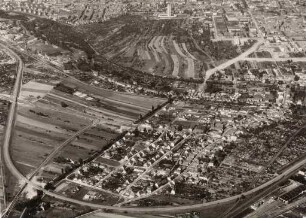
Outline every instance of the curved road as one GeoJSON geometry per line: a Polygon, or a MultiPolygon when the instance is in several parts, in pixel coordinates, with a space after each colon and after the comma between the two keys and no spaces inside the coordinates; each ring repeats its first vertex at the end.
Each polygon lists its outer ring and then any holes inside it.
{"type": "MultiPolygon", "coordinates": [[[[266,189],[259,193],[239,203],[238,201],[236,204],[236,208],[234,207],[226,212],[222,217],[227,218],[234,217],[243,211],[247,208],[252,204],[266,195],[276,188],[280,182],[286,180],[285,178],[289,175],[293,175],[295,171],[286,171],[286,170],[279,176],[283,176],[280,181],[276,182],[266,189]]],[[[306,125],[304,125],[298,129],[287,141],[272,158],[262,170],[255,177],[251,185],[252,186],[258,181],[258,177],[257,176],[265,172],[276,160],[290,144],[298,134],[300,134],[302,130],[306,128],[306,125]]],[[[305,162],[306,165],[306,157],[305,157],[301,159],[301,162],[305,162]]],[[[293,162],[292,167],[296,166],[293,162]]],[[[289,166],[290,168],[290,163],[289,166]]]]}
{"type": "MultiPolygon", "coordinates": [[[[110,206],[101,205],[74,199],[57,194],[49,191],[39,186],[28,179],[16,168],[11,158],[9,150],[10,146],[10,142],[15,122],[15,118],[18,98],[22,84],[23,64],[22,60],[16,54],[16,59],[19,63],[15,85],[13,93],[13,101],[10,108],[8,116],[7,126],[5,134],[5,138],[3,146],[3,150],[4,160],[7,166],[10,171],[18,180],[22,181],[31,186],[37,189],[43,191],[47,195],[65,201],[77,204],[91,207],[97,209],[107,209],[111,210],[115,212],[120,212],[148,214],[163,214],[167,213],[171,214],[176,213],[183,213],[197,210],[201,210],[211,208],[218,206],[222,204],[228,204],[238,200],[243,196],[251,196],[259,192],[269,189],[269,187],[274,186],[278,184],[293,174],[298,170],[303,167],[306,163],[306,158],[302,159],[291,166],[284,172],[266,183],[260,186],[242,194],[223,199],[217,201],[201,204],[172,207],[150,208],[129,208],[110,206]]],[[[256,44],[259,45],[259,42],[256,44]]]]}
{"type": "MultiPolygon", "coordinates": [[[[6,46],[2,44],[0,44],[0,46],[10,53],[15,59],[18,63],[16,79],[13,91],[11,98],[11,102],[7,119],[5,132],[3,138],[4,136],[3,143],[3,147],[1,151],[2,154],[4,158],[4,161],[6,164],[7,162],[6,160],[8,156],[10,160],[9,148],[12,134],[12,131],[14,127],[16,110],[18,98],[21,88],[22,81],[23,69],[24,66],[22,61],[20,57],[12,50],[6,46]]],[[[1,213],[7,208],[1,208],[1,213]]],[[[11,169],[7,166],[11,172],[13,168],[11,169]]],[[[5,189],[3,189],[4,194],[5,196],[5,189]]],[[[1,160],[1,164],[3,164],[2,162],[3,160],[1,160]]],[[[0,216],[1,217],[2,213],[0,216]]]]}
{"type": "Polygon", "coordinates": [[[292,166],[285,172],[262,185],[245,193],[216,201],[202,204],[191,205],[174,207],[148,208],[129,208],[109,206],[101,205],[74,199],[57,194],[46,190],[30,181],[24,176],[12,165],[11,170],[13,166],[14,170],[12,173],[18,178],[22,180],[29,184],[35,188],[42,191],[46,194],[52,197],[69,202],[82,205],[87,206],[98,209],[107,209],[115,211],[113,212],[144,213],[154,214],[177,213],[182,213],[210,208],[223,204],[230,202],[234,202],[236,200],[241,199],[242,195],[245,196],[252,195],[258,192],[262,192],[268,188],[276,185],[280,183],[295,173],[306,164],[306,159],[300,161],[293,166],[292,166]]]}
{"type": "Polygon", "coordinates": [[[205,78],[203,83],[199,88],[200,90],[204,90],[206,85],[206,81],[216,72],[226,68],[235,63],[239,61],[244,60],[251,54],[256,51],[259,47],[260,46],[264,43],[264,39],[258,39],[258,41],[250,48],[246,51],[235,58],[232,59],[214,68],[207,71],[206,70],[205,78]]]}

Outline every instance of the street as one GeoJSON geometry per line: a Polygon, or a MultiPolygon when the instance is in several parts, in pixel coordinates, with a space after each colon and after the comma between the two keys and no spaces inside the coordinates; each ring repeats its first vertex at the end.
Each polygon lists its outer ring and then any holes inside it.
{"type": "Polygon", "coordinates": [[[263,39],[259,39],[258,42],[257,42],[249,49],[235,58],[228,61],[214,68],[207,71],[206,72],[204,82],[202,85],[200,85],[199,89],[203,91],[204,90],[205,90],[207,80],[215,73],[218,71],[222,70],[239,61],[243,60],[258,49],[258,47],[264,43],[264,41],[263,39]]]}
{"type": "Polygon", "coordinates": [[[3,146],[1,150],[0,158],[1,170],[1,187],[3,191],[4,199],[4,201],[1,201],[1,206],[0,210],[2,215],[4,210],[6,209],[5,190],[4,184],[5,179],[3,173],[3,157],[7,167],[11,172],[14,171],[15,167],[10,157],[9,148],[10,145],[13,128],[14,128],[17,105],[19,103],[17,103],[21,88],[22,84],[23,68],[24,66],[22,61],[20,57],[12,50],[6,46],[0,43],[0,47],[7,51],[17,62],[18,63],[17,72],[14,88],[11,97],[11,102],[7,119],[5,132],[4,135],[3,146]]]}

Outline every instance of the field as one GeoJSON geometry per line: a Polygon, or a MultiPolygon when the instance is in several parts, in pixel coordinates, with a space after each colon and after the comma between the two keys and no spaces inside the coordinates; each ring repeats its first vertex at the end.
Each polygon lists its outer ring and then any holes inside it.
{"type": "Polygon", "coordinates": [[[39,83],[32,81],[30,81],[22,87],[21,99],[22,98],[26,99],[41,98],[45,97],[46,94],[53,89],[53,86],[47,84],[39,83]]]}
{"type": "Polygon", "coordinates": [[[135,16],[123,16],[118,18],[107,21],[101,24],[93,24],[78,26],[77,30],[82,33],[88,33],[88,40],[97,51],[108,59],[124,66],[148,73],[170,77],[190,79],[197,79],[202,78],[202,73],[207,67],[208,57],[196,50],[192,40],[190,38],[188,33],[185,29],[185,20],[150,20],[135,16]]]}
{"type": "MultiPolygon", "coordinates": [[[[24,101],[19,106],[14,135],[12,141],[11,152],[13,160],[17,167],[24,175],[28,175],[36,169],[47,157],[50,153],[63,144],[65,140],[74,137],[72,141],[66,144],[39,173],[41,181],[49,181],[67,170],[74,164],[79,163],[88,158],[95,152],[100,151],[106,145],[124,131],[134,126],[133,122],[138,119],[140,114],[144,115],[150,111],[153,105],[155,107],[165,101],[157,98],[149,98],[113,92],[84,85],[81,82],[65,80],[61,82],[53,85],[40,83],[32,81],[24,85],[21,92],[21,96],[24,101]],[[87,126],[89,127],[75,137],[75,133],[87,126]],[[95,122],[94,126],[91,121],[95,122]]],[[[108,164],[116,164],[114,161],[108,164]]]]}
{"type": "Polygon", "coordinates": [[[119,197],[112,194],[88,187],[79,185],[78,184],[73,182],[63,181],[61,183],[56,190],[56,192],[61,194],[65,196],[80,200],[89,201],[95,203],[107,205],[112,205],[116,203],[120,200],[119,197]]]}
{"type": "Polygon", "coordinates": [[[33,52],[41,52],[41,54],[45,54],[49,56],[58,56],[66,53],[68,52],[64,50],[55,45],[46,44],[38,40],[31,41],[33,42],[28,43],[28,48],[33,52]]]}

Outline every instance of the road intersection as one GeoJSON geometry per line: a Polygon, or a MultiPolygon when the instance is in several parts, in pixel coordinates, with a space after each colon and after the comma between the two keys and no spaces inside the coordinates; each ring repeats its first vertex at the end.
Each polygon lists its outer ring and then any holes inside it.
{"type": "Polygon", "coordinates": [[[249,56],[251,54],[256,51],[259,47],[260,46],[264,44],[264,39],[259,39],[253,46],[246,51],[241,54],[235,58],[232,59],[225,62],[226,63],[221,64],[214,68],[208,70],[205,74],[205,78],[203,84],[198,88],[202,91],[205,90],[207,80],[214,74],[218,71],[222,70],[239,61],[243,60],[249,56]]]}
{"type": "MultiPolygon", "coordinates": [[[[15,117],[17,112],[18,100],[22,84],[23,68],[23,63],[20,57],[9,48],[4,45],[1,46],[13,54],[18,63],[17,74],[14,88],[10,103],[11,102],[2,150],[5,164],[11,173],[18,179],[26,184],[44,192],[44,194],[48,195],[57,199],[90,207],[98,209],[110,209],[116,212],[145,213],[155,214],[166,213],[182,213],[196,210],[200,210],[217,206],[221,204],[227,204],[239,200],[242,196],[247,197],[258,196],[256,193],[264,193],[270,191],[272,186],[273,188],[292,175],[306,164],[306,159],[300,160],[289,167],[282,173],[266,183],[258,187],[244,193],[217,201],[201,204],[174,207],[152,208],[128,208],[112,206],[108,206],[82,201],[63,196],[45,189],[42,187],[34,183],[17,169],[11,158],[10,152],[10,142],[15,123],[15,117]]],[[[205,81],[213,74],[219,70],[221,70],[240,60],[244,60],[260,46],[265,42],[261,39],[253,45],[250,49],[239,56],[211,70],[207,71],[205,81]]],[[[46,159],[43,163],[50,160],[46,159]]],[[[247,204],[247,200],[244,205],[245,207],[247,204]]],[[[0,160],[3,166],[3,161],[0,160]]]]}

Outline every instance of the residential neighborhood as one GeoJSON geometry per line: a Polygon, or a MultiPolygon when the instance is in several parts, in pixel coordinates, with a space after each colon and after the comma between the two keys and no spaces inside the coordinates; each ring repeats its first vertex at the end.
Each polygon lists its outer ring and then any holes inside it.
{"type": "Polygon", "coordinates": [[[221,218],[243,217],[248,218],[258,217],[301,218],[305,217],[306,193],[306,158],[305,154],[306,130],[306,59],[305,18],[306,2],[301,0],[144,0],[9,0],[0,0],[0,211],[1,217],[68,218],[81,217],[160,218],[164,217],[221,218]]]}

